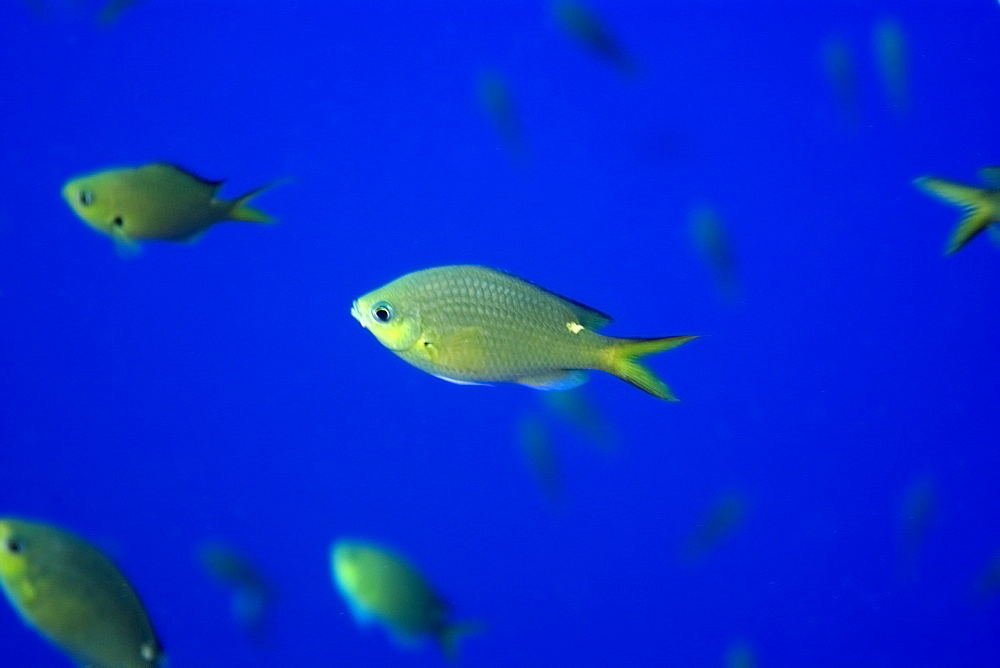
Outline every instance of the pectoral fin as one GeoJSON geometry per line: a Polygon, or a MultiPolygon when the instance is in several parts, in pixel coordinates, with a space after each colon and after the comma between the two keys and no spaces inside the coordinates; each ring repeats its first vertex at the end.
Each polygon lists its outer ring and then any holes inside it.
{"type": "Polygon", "coordinates": [[[441,366],[460,370],[469,370],[480,367],[484,356],[484,348],[480,331],[472,327],[468,327],[457,330],[446,335],[437,335],[429,333],[417,341],[415,345],[429,360],[441,366]]]}
{"type": "Polygon", "coordinates": [[[116,254],[123,259],[132,259],[137,257],[142,253],[142,248],[136,241],[129,238],[116,229],[111,235],[116,254]]]}

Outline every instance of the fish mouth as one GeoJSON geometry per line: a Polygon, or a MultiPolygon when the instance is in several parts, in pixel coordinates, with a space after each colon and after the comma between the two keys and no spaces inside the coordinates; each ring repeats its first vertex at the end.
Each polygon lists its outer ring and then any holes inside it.
{"type": "Polygon", "coordinates": [[[360,312],[358,308],[358,303],[356,299],[352,304],[351,310],[351,314],[359,323],[363,327],[367,327],[361,317],[360,312]]]}

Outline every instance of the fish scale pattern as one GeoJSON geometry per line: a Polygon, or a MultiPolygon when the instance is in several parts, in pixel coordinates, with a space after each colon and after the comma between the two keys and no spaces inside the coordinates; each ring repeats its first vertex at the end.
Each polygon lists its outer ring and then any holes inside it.
{"type": "Polygon", "coordinates": [[[418,346],[408,351],[399,351],[401,356],[424,370],[456,380],[497,381],[514,381],[527,377],[536,377],[562,370],[597,368],[609,339],[586,329],[574,334],[567,325],[580,321],[577,309],[558,296],[521,279],[488,268],[471,266],[462,268],[461,272],[428,270],[407,276],[412,279],[399,288],[418,294],[416,301],[421,304],[419,316],[429,344],[437,347],[438,355],[432,359],[418,346]]]}

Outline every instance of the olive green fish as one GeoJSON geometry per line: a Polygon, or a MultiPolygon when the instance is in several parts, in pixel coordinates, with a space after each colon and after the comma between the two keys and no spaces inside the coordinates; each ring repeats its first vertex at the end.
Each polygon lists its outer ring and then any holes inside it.
{"type": "Polygon", "coordinates": [[[613,319],[589,307],[553,293],[510,274],[482,266],[461,265],[432,268],[410,273],[354,301],[351,314],[387,348],[414,366],[443,379],[462,384],[513,382],[541,389],[568,389],[585,382],[587,369],[604,370],[662,399],[676,400],[670,388],[637,360],[641,356],[674,348],[696,337],[680,336],[647,339],[607,337],[596,332],[613,319]]]}
{"type": "Polygon", "coordinates": [[[405,646],[410,645],[423,636],[435,638],[447,656],[454,657],[457,652],[457,643],[461,636],[476,630],[478,625],[470,623],[456,623],[449,620],[449,605],[430,585],[421,573],[403,557],[381,546],[363,541],[342,539],[334,543],[331,549],[331,569],[334,582],[359,625],[382,624],[396,641],[405,646]]]}
{"type": "Polygon", "coordinates": [[[77,662],[87,666],[111,668],[139,668],[159,665],[163,652],[143,605],[130,584],[114,564],[93,546],[67,531],[43,523],[3,517],[0,521],[0,585],[14,608],[26,622],[77,662]]]}
{"type": "Polygon", "coordinates": [[[257,188],[233,200],[220,199],[215,196],[224,182],[206,180],[178,167],[161,162],[134,168],[110,169],[71,179],[63,187],[62,196],[76,214],[94,229],[127,246],[143,240],[188,241],[194,240],[214,224],[227,220],[266,223],[273,221],[268,215],[247,205],[247,201],[275,183],[257,188]]]}
{"type": "Polygon", "coordinates": [[[913,183],[926,192],[948,202],[962,207],[966,213],[950,238],[945,253],[950,254],[959,250],[973,238],[993,223],[1000,222],[1000,167],[983,167],[978,174],[987,185],[985,188],[965,185],[928,176],[917,178],[913,183]]]}

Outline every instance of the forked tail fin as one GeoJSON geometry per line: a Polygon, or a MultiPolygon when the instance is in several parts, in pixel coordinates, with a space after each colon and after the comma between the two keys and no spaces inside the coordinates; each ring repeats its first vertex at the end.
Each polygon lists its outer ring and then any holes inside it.
{"type": "Polygon", "coordinates": [[[670,388],[650,369],[639,362],[639,357],[668,350],[698,337],[690,335],[659,338],[639,339],[635,338],[625,339],[613,339],[610,354],[609,372],[645,391],[660,398],[671,401],[677,401],[670,388]]]}
{"type": "Polygon", "coordinates": [[[230,208],[228,217],[230,220],[263,223],[270,223],[274,222],[272,217],[260,210],[247,205],[249,201],[261,193],[275,186],[288,181],[288,178],[281,178],[254,189],[235,199],[230,201],[230,208]]]}
{"type": "Polygon", "coordinates": [[[963,185],[934,177],[922,177],[915,180],[914,184],[926,192],[945,201],[962,207],[966,213],[949,239],[945,252],[949,254],[956,252],[993,222],[994,214],[993,207],[988,197],[988,190],[981,188],[963,185]]]}

